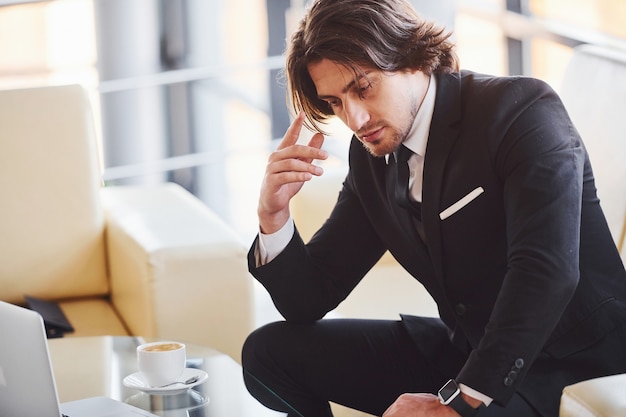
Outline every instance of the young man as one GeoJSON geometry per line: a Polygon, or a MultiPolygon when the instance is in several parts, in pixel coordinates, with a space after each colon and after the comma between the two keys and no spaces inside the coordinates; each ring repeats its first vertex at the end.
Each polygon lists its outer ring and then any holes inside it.
{"type": "Polygon", "coordinates": [[[384,417],[433,416],[557,416],[562,387],[577,381],[626,371],[626,274],[596,197],[592,171],[585,148],[556,94],[542,81],[518,77],[497,78],[460,70],[447,34],[420,19],[404,0],[316,0],[292,39],[286,60],[292,103],[300,113],[269,160],[261,191],[258,210],[261,231],[249,254],[250,271],[267,289],[285,320],[259,329],[248,338],[243,353],[244,374],[249,391],[268,407],[287,412],[289,416],[331,417],[328,400],[384,417]],[[320,320],[349,294],[386,249],[427,289],[439,306],[440,319],[403,316],[401,321],[320,320]],[[327,118],[337,116],[355,133],[350,147],[350,168],[332,215],[307,245],[302,241],[290,217],[289,202],[306,181],[323,173],[311,161],[326,158],[322,133],[315,134],[307,146],[295,144],[305,116],[317,131],[327,118]]]}

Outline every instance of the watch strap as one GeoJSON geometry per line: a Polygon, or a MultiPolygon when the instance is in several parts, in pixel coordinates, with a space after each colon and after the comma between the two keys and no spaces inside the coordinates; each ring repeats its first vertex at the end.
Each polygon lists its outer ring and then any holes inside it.
{"type": "Polygon", "coordinates": [[[460,393],[447,405],[456,411],[460,415],[463,417],[472,417],[483,407],[475,408],[471,407],[463,398],[460,393]]]}

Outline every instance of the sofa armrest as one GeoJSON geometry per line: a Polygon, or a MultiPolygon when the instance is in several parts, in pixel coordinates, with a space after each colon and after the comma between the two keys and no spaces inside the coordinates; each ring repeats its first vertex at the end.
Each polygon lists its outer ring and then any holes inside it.
{"type": "Polygon", "coordinates": [[[253,286],[247,270],[245,245],[222,220],[182,187],[171,183],[155,186],[139,186],[108,187],[102,189],[102,198],[107,218],[106,237],[112,302],[131,334],[164,339],[172,339],[209,346],[228,354],[239,362],[241,347],[245,338],[253,328],[253,286]]]}
{"type": "Polygon", "coordinates": [[[562,393],[559,417],[605,417],[622,416],[626,415],[626,397],[624,394],[626,391],[626,373],[616,375],[592,379],[565,387],[562,393]]]}

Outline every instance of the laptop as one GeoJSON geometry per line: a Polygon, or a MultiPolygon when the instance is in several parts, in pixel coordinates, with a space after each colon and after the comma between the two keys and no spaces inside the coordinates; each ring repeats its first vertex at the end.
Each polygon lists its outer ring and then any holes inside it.
{"type": "Polygon", "coordinates": [[[45,330],[42,318],[38,313],[28,309],[0,301],[0,416],[5,417],[116,417],[157,417],[156,415],[125,403],[105,397],[95,397],[59,404],[58,396],[49,355],[45,330]]]}

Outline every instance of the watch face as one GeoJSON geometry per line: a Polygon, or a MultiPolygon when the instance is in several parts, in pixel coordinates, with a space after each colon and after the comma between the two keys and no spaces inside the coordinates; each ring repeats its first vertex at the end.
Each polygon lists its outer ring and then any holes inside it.
{"type": "Polygon", "coordinates": [[[439,390],[438,395],[441,403],[445,405],[449,404],[460,392],[459,388],[454,380],[450,380],[439,390]]]}

